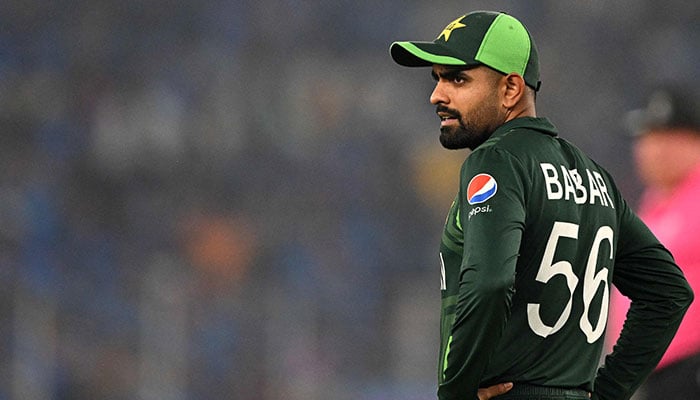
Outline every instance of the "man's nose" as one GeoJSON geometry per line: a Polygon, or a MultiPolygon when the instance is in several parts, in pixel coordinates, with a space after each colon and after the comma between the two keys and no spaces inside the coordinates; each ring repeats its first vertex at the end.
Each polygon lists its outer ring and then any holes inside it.
{"type": "Polygon", "coordinates": [[[437,82],[433,91],[430,96],[430,103],[434,105],[436,105],[442,103],[448,103],[447,98],[447,97],[444,92],[443,87],[440,82],[437,82]]]}

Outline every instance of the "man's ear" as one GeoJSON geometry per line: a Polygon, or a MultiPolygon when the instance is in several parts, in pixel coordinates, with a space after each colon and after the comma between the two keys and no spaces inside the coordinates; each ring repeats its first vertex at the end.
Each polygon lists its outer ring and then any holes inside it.
{"type": "Polygon", "coordinates": [[[526,85],[522,76],[518,74],[514,73],[510,73],[504,77],[505,83],[505,91],[503,99],[503,103],[504,107],[510,109],[520,102],[521,98],[525,95],[526,89],[526,85]]]}

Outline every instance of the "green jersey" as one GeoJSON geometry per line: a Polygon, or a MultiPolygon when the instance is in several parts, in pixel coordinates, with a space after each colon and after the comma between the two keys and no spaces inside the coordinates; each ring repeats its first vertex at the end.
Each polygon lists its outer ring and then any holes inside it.
{"type": "Polygon", "coordinates": [[[564,388],[579,388],[594,392],[593,398],[618,400],[628,398],[658,362],[673,336],[692,298],[692,292],[670,254],[630,209],[607,172],[570,143],[558,137],[555,128],[544,118],[517,118],[498,128],[488,140],[473,151],[462,166],[459,192],[449,212],[441,242],[442,292],[441,338],[438,397],[442,399],[477,399],[477,388],[509,381],[564,388]],[[599,370],[611,283],[632,300],[631,309],[618,345],[599,370]]]}

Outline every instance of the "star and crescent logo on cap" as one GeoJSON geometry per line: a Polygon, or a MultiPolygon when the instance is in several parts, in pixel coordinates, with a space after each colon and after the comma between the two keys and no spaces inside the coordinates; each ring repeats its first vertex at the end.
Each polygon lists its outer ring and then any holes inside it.
{"type": "Polygon", "coordinates": [[[453,30],[461,28],[466,27],[466,25],[461,23],[461,20],[466,16],[461,16],[446,26],[445,28],[440,34],[437,39],[444,37],[445,41],[448,41],[453,30]]]}

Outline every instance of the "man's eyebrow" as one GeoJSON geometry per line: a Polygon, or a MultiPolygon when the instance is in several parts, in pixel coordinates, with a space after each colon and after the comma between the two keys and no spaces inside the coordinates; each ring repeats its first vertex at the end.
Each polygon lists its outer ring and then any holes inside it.
{"type": "Polygon", "coordinates": [[[436,73],[435,70],[431,71],[431,75],[436,82],[440,77],[447,80],[451,80],[461,75],[465,77],[467,76],[466,72],[472,68],[456,67],[454,68],[447,68],[439,73],[436,73]]]}

